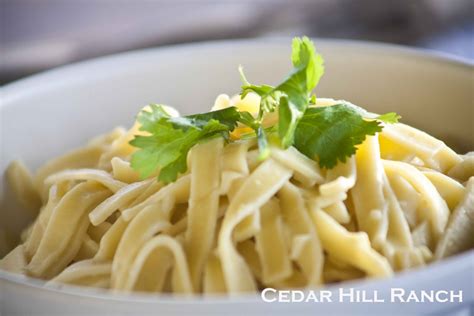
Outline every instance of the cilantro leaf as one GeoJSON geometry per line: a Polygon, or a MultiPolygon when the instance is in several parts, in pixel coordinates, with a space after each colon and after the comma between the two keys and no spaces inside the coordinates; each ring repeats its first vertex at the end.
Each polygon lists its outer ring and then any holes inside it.
{"type": "Polygon", "coordinates": [[[365,120],[355,109],[343,104],[324,107],[307,108],[295,131],[295,141],[294,146],[301,152],[310,158],[318,161],[320,166],[329,169],[335,166],[338,161],[345,162],[347,157],[352,156],[356,151],[356,145],[361,144],[368,135],[374,135],[383,129],[379,122],[365,120]]]}
{"type": "Polygon", "coordinates": [[[160,170],[159,176],[159,180],[165,183],[170,183],[176,181],[177,177],[178,174],[186,172],[187,168],[187,155],[182,154],[184,155],[180,155],[178,159],[177,159],[160,170]]]}
{"type": "Polygon", "coordinates": [[[243,83],[241,96],[244,96],[250,92],[253,92],[261,96],[261,100],[259,118],[263,117],[264,112],[271,112],[278,108],[279,116],[278,132],[280,137],[282,146],[286,148],[293,144],[294,134],[297,125],[304,113],[310,102],[315,102],[314,97],[310,97],[311,92],[315,88],[324,72],[322,55],[316,54],[314,44],[306,37],[301,38],[294,38],[292,45],[292,61],[294,69],[282,83],[275,87],[267,85],[254,85],[250,84],[243,73],[242,67],[239,69],[243,83]]]}
{"type": "Polygon", "coordinates": [[[279,133],[283,147],[286,148],[293,144],[294,131],[298,122],[303,115],[310,101],[310,94],[316,86],[324,72],[322,55],[316,54],[314,44],[306,37],[294,39],[292,45],[292,61],[295,68],[286,80],[275,88],[285,93],[288,99],[281,100],[279,108],[279,133]]]}
{"type": "Polygon", "coordinates": [[[401,116],[394,112],[389,112],[381,115],[377,115],[373,113],[369,112],[365,109],[361,107],[351,103],[347,101],[342,101],[342,105],[343,104],[357,112],[358,114],[367,119],[372,120],[377,120],[388,124],[392,124],[397,123],[401,116]]]}
{"type": "Polygon", "coordinates": [[[383,114],[376,117],[375,119],[386,123],[391,124],[397,123],[401,116],[394,112],[389,112],[384,114],[383,114]]]}
{"type": "Polygon", "coordinates": [[[146,136],[138,135],[129,143],[133,146],[140,149],[132,155],[131,166],[139,173],[142,178],[146,178],[158,170],[160,170],[158,179],[166,183],[175,181],[179,173],[183,173],[187,170],[186,159],[189,150],[196,144],[204,140],[217,136],[221,136],[228,138],[229,133],[237,126],[237,122],[240,118],[240,114],[235,107],[228,108],[213,112],[182,117],[172,117],[166,112],[162,106],[156,105],[150,105],[151,111],[142,111],[138,116],[137,120],[141,125],[140,130],[151,134],[146,136]]]}
{"type": "Polygon", "coordinates": [[[213,119],[218,121],[222,124],[226,125],[231,132],[237,125],[237,123],[240,119],[241,113],[234,107],[229,107],[223,109],[205,113],[191,115],[184,117],[188,120],[194,125],[203,127],[202,126],[206,125],[209,120],[213,119]]]}

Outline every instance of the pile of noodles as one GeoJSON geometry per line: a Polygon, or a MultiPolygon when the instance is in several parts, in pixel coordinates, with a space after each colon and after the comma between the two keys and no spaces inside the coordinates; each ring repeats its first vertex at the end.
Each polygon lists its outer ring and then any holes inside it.
{"type": "MultiPolygon", "coordinates": [[[[221,137],[195,146],[188,155],[188,171],[171,184],[157,182],[156,175],[142,180],[130,166],[130,156],[136,149],[128,144],[137,132],[138,124],[128,131],[118,128],[89,142],[86,146],[48,162],[32,176],[20,162],[13,162],[6,173],[11,186],[24,206],[39,210],[37,218],[22,234],[20,244],[0,261],[0,268],[53,282],[128,291],[188,293],[232,293],[254,291],[267,287],[280,288],[317,287],[327,283],[370,277],[390,277],[394,272],[421,266],[472,247],[474,220],[474,155],[458,155],[442,142],[415,128],[398,123],[385,126],[381,133],[366,138],[353,157],[329,170],[320,169],[317,163],[291,147],[287,150],[272,147],[269,159],[260,162],[255,139],[237,140],[227,145],[221,137]]],[[[218,106],[252,107],[253,100],[230,99],[220,96],[218,106]]],[[[319,106],[340,102],[321,99],[319,106]]]]}

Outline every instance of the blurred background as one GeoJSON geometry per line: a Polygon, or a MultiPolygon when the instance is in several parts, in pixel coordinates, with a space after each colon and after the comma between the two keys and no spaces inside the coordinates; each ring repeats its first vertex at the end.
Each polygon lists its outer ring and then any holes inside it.
{"type": "Polygon", "coordinates": [[[0,84],[4,84],[39,71],[76,61],[135,49],[190,42],[224,39],[306,35],[314,37],[378,41],[427,48],[474,60],[474,0],[289,0],[285,1],[271,0],[197,0],[193,1],[165,0],[0,0],[0,84]]]}

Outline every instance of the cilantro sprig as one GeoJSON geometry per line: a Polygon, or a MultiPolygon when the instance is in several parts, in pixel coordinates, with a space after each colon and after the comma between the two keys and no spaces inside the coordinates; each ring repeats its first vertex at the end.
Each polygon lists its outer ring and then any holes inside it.
{"type": "Polygon", "coordinates": [[[316,103],[316,96],[312,93],[324,72],[323,59],[316,51],[314,45],[307,37],[293,39],[292,47],[292,63],[294,68],[286,78],[276,86],[251,84],[246,78],[240,66],[239,70],[243,84],[241,94],[242,99],[249,93],[257,93],[261,98],[258,114],[254,117],[251,113],[239,111],[235,106],[216,111],[180,117],[171,117],[161,105],[151,105],[149,110],[145,110],[139,113],[137,120],[141,125],[140,130],[148,135],[136,135],[130,144],[138,149],[132,156],[131,165],[144,179],[158,172],[158,179],[166,183],[175,181],[180,173],[185,173],[187,169],[187,154],[194,145],[215,137],[224,137],[228,142],[232,141],[229,134],[241,125],[249,127],[254,131],[254,136],[246,134],[244,137],[257,137],[261,160],[269,156],[270,150],[268,144],[270,134],[273,142],[277,139],[278,144],[283,148],[293,146],[310,158],[318,162],[321,167],[330,169],[340,162],[344,162],[356,152],[357,145],[361,144],[368,135],[374,135],[382,130],[384,124],[396,123],[400,116],[393,112],[375,116],[362,109],[349,103],[345,103],[324,107],[313,107],[316,103]],[[267,113],[278,111],[278,122],[271,126],[262,126],[267,113]]]}
{"type": "Polygon", "coordinates": [[[184,173],[187,169],[186,161],[189,150],[199,142],[219,136],[228,139],[230,132],[234,130],[241,115],[234,106],[222,110],[206,113],[180,117],[171,117],[161,105],[154,104],[150,106],[150,111],[146,110],[139,113],[137,120],[141,125],[139,130],[151,134],[146,136],[138,135],[129,143],[133,146],[140,149],[132,155],[131,166],[139,173],[142,178],[148,177],[154,173],[159,169],[159,174],[158,179],[166,183],[175,181],[179,173],[184,173]]]}
{"type": "Polygon", "coordinates": [[[293,144],[295,130],[298,123],[311,101],[312,101],[311,92],[315,88],[324,72],[324,69],[322,56],[316,53],[314,45],[306,36],[302,38],[294,38],[292,44],[292,63],[294,68],[284,81],[279,84],[275,87],[268,85],[254,85],[249,83],[245,76],[241,66],[239,69],[243,83],[241,95],[242,98],[251,92],[258,94],[261,98],[260,110],[256,124],[257,128],[257,134],[261,156],[266,156],[265,154],[268,150],[265,146],[266,142],[262,141],[263,146],[260,146],[261,139],[267,139],[261,125],[262,119],[266,112],[273,112],[277,107],[279,116],[278,127],[278,132],[282,147],[287,148],[293,144]]]}
{"type": "Polygon", "coordinates": [[[331,169],[336,165],[338,161],[345,162],[347,157],[352,156],[356,151],[356,145],[361,144],[367,135],[374,135],[382,130],[381,124],[375,120],[372,121],[366,120],[355,110],[348,106],[343,104],[333,105],[334,106],[308,108],[305,112],[296,129],[295,134],[294,146],[301,152],[310,158],[318,160],[320,167],[331,169]]]}

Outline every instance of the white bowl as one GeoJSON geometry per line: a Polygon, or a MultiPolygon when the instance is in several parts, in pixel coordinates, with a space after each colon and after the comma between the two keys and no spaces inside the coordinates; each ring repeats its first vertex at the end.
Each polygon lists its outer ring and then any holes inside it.
{"type": "MultiPolygon", "coordinates": [[[[173,105],[183,113],[188,113],[208,110],[219,93],[235,94],[239,91],[240,84],[237,66],[242,63],[250,81],[257,83],[275,83],[289,72],[290,40],[282,40],[258,40],[229,41],[144,50],[107,57],[63,67],[24,79],[1,88],[2,102],[0,107],[1,129],[1,153],[0,168],[2,174],[10,160],[21,159],[31,168],[36,168],[48,159],[80,145],[93,136],[107,131],[117,125],[130,126],[136,113],[144,105],[152,102],[173,105]]],[[[326,73],[316,91],[318,95],[349,100],[374,112],[398,111],[403,117],[403,121],[422,129],[444,140],[460,152],[474,150],[473,116],[474,101],[473,90],[473,64],[467,61],[396,46],[344,41],[315,40],[316,46],[326,60],[326,73]]],[[[255,315],[267,312],[292,315],[301,314],[320,315],[350,313],[398,314],[421,313],[442,315],[469,312],[469,304],[474,303],[473,292],[474,250],[424,268],[399,274],[393,279],[354,282],[349,286],[369,291],[378,290],[380,297],[388,298],[390,289],[395,287],[410,290],[463,290],[463,303],[290,303],[265,303],[256,295],[247,295],[230,299],[221,297],[184,299],[175,297],[137,294],[125,295],[112,295],[102,291],[71,287],[44,287],[43,282],[0,272],[1,310],[4,314],[111,314],[200,314],[255,315]]],[[[31,218],[19,211],[1,187],[3,204],[0,215],[0,228],[18,233],[31,218]]]]}

